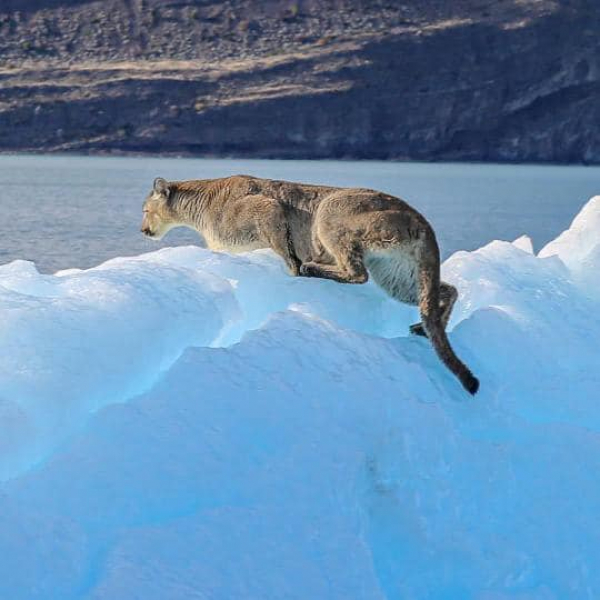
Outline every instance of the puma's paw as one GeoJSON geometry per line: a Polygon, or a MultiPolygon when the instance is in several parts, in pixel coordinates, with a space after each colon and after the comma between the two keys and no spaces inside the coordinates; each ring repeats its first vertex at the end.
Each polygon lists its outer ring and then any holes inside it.
{"type": "Polygon", "coordinates": [[[300,276],[311,277],[317,276],[316,275],[316,269],[313,263],[305,263],[300,266],[299,271],[300,276]]]}
{"type": "Polygon", "coordinates": [[[423,326],[422,323],[417,323],[412,325],[411,325],[409,329],[411,334],[420,336],[427,337],[427,335],[423,326]]]}

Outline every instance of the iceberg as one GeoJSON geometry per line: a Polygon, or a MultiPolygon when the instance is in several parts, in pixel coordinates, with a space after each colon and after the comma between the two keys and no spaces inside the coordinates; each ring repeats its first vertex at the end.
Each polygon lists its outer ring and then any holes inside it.
{"type": "Polygon", "coordinates": [[[290,277],[277,257],[267,250],[232,256],[194,247],[167,248],[137,257],[114,259],[92,269],[40,275],[32,263],[17,260],[0,268],[0,599],[236,599],[578,599],[600,597],[600,480],[600,196],[589,201],[569,229],[535,255],[530,240],[495,241],[473,252],[457,252],[443,264],[443,278],[458,287],[460,295],[450,325],[450,341],[482,381],[479,395],[471,398],[438,360],[427,340],[408,335],[408,326],[419,319],[414,308],[397,304],[371,283],[347,287],[334,282],[290,277]]]}

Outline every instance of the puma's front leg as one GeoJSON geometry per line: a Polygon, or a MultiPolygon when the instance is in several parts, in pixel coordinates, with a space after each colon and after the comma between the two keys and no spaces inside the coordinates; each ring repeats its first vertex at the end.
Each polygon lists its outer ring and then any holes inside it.
{"type": "Polygon", "coordinates": [[[279,255],[285,262],[292,276],[300,276],[301,260],[296,256],[291,239],[291,234],[287,225],[282,225],[273,229],[269,237],[269,242],[271,249],[279,255]]]}
{"type": "Polygon", "coordinates": [[[253,215],[258,238],[264,247],[269,247],[283,259],[292,276],[299,276],[301,263],[295,251],[289,222],[286,207],[274,199],[260,195],[253,195],[245,198],[245,203],[254,207],[253,215]]]}
{"type": "Polygon", "coordinates": [[[296,277],[301,275],[301,267],[302,265],[300,260],[296,257],[290,255],[286,260],[285,256],[284,259],[289,270],[291,275],[296,277]]]}

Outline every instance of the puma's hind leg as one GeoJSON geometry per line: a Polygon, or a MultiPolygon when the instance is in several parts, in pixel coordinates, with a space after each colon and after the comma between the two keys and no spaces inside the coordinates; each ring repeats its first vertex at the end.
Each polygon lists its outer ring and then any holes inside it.
{"type": "Polygon", "coordinates": [[[308,277],[312,277],[330,279],[342,283],[349,283],[360,284],[365,283],[368,279],[368,273],[361,260],[356,260],[351,259],[339,261],[337,265],[331,265],[312,261],[304,264],[300,267],[300,275],[308,277]]]}
{"type": "MultiPolygon", "coordinates": [[[[458,296],[458,293],[455,287],[442,281],[440,284],[440,298],[441,320],[443,327],[446,328],[452,312],[453,308],[458,296]]],[[[416,335],[427,337],[425,330],[422,323],[417,323],[410,326],[410,333],[416,335]]]]}
{"type": "Polygon", "coordinates": [[[361,284],[366,282],[369,277],[364,261],[363,249],[354,231],[348,228],[346,224],[321,216],[316,218],[316,223],[312,231],[311,240],[313,252],[313,257],[311,261],[303,264],[300,268],[300,274],[307,277],[313,277],[329,279],[341,283],[361,284]]]}
{"type": "Polygon", "coordinates": [[[313,241],[313,245],[322,249],[312,261],[303,264],[300,268],[300,275],[308,277],[312,277],[330,279],[342,283],[349,283],[360,284],[365,283],[368,279],[368,273],[363,261],[363,253],[358,244],[353,244],[349,247],[328,245],[322,244],[321,240],[318,240],[316,245],[313,241]],[[326,257],[332,257],[334,262],[328,263],[324,262],[326,257]]]}
{"type": "Polygon", "coordinates": [[[328,279],[341,283],[362,284],[368,280],[368,274],[365,269],[364,272],[358,272],[352,273],[334,266],[312,262],[302,264],[300,268],[300,276],[328,279]]]}

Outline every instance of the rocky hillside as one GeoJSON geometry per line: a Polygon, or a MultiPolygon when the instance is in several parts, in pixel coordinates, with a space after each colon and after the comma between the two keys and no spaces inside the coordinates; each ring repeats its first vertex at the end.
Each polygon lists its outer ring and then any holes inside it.
{"type": "Polygon", "coordinates": [[[308,158],[343,157],[394,159],[530,161],[600,163],[600,3],[596,0],[431,0],[408,2],[353,0],[171,0],[2,0],[0,7],[0,151],[133,152],[233,156],[308,158]]]}

